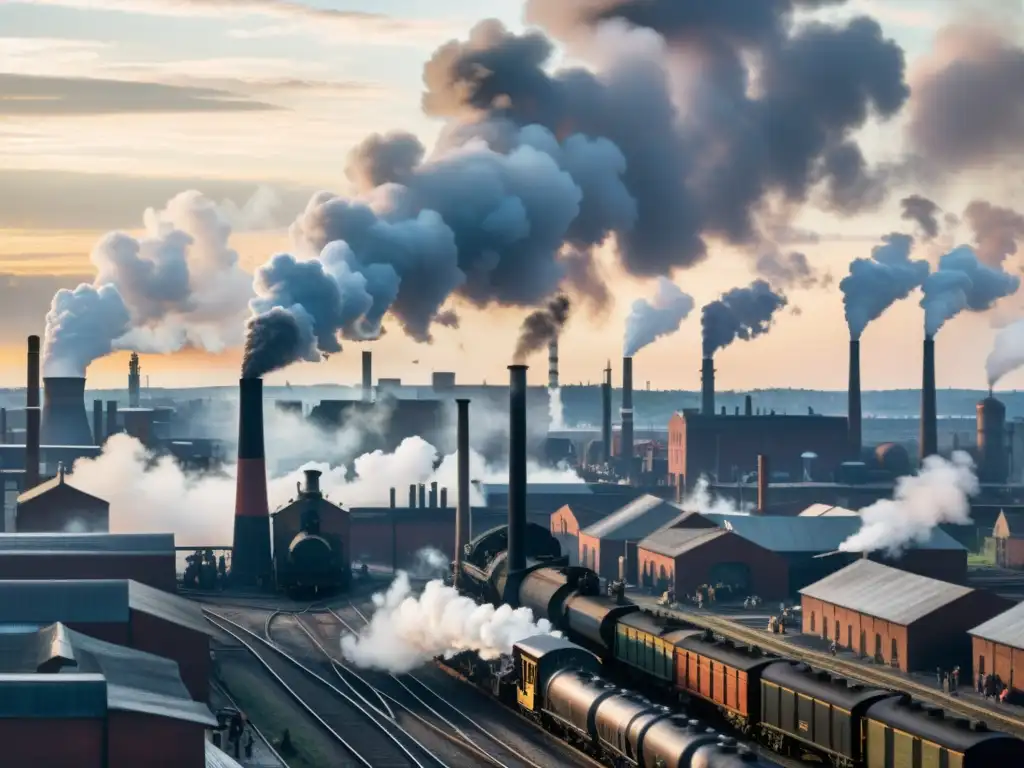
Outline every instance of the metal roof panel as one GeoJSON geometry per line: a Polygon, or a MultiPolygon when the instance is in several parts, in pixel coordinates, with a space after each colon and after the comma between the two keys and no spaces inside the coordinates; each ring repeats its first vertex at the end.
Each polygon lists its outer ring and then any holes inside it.
{"type": "Polygon", "coordinates": [[[98,533],[72,534],[62,533],[0,533],[0,554],[31,553],[86,553],[99,552],[117,554],[174,554],[174,533],[138,534],[120,534],[98,533]]]}
{"type": "Polygon", "coordinates": [[[998,615],[969,631],[969,634],[1017,649],[1024,650],[1024,601],[1010,609],[998,615]]]}
{"type": "Polygon", "coordinates": [[[727,534],[729,532],[719,528],[662,528],[639,542],[638,546],[643,549],[670,557],[677,557],[706,543],[727,534]]]}
{"type": "Polygon", "coordinates": [[[650,535],[657,530],[680,517],[681,508],[652,495],[643,495],[622,507],[603,519],[585,528],[580,532],[599,539],[640,540],[650,535]]]}

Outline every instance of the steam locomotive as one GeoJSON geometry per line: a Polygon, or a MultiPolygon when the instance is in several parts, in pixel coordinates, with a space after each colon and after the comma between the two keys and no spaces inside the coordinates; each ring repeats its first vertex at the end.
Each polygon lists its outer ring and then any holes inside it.
{"type": "MultiPolygon", "coordinates": [[[[702,703],[721,712],[742,733],[757,739],[780,754],[802,757],[809,754],[840,768],[986,768],[1003,765],[1024,765],[1024,740],[989,730],[984,724],[947,716],[943,710],[926,706],[903,693],[879,689],[715,637],[706,631],[645,612],[622,596],[601,595],[598,575],[589,569],[569,566],[553,536],[544,527],[529,523],[522,533],[527,567],[509,574],[506,526],[487,531],[466,545],[457,573],[460,590],[481,602],[507,603],[532,609],[535,617],[549,619],[579,651],[574,651],[575,677],[541,676],[523,661],[517,671],[521,686],[535,686],[533,694],[524,690],[518,705],[529,713],[533,695],[547,696],[542,719],[547,726],[557,721],[559,700],[569,698],[575,714],[578,700],[592,719],[603,711],[595,701],[598,691],[614,689],[580,661],[584,652],[592,654],[606,678],[636,686],[662,701],[702,703]]],[[[627,761],[638,766],[654,765],[637,752],[625,753],[627,761]]],[[[631,707],[649,706],[644,700],[623,692],[631,707]]],[[[602,744],[634,732],[624,724],[619,736],[601,736],[602,744]]],[[[528,660],[534,639],[515,652],[528,660]]],[[[685,732],[688,727],[666,715],[663,728],[674,722],[685,732]]],[[[570,736],[582,729],[566,727],[570,736]]],[[[596,720],[586,721],[592,731],[596,720]]]]}
{"type": "Polygon", "coordinates": [[[316,505],[309,505],[302,511],[300,528],[285,548],[275,553],[275,566],[278,589],[295,598],[327,595],[347,588],[351,578],[351,571],[343,555],[343,549],[340,537],[321,531],[318,511],[316,505]]]}

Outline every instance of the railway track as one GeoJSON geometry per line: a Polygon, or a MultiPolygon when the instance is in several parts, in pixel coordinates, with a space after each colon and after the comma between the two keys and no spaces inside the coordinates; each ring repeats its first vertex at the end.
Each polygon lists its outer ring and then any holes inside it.
{"type": "MultiPolygon", "coordinates": [[[[297,703],[328,732],[350,759],[340,764],[346,768],[450,768],[447,764],[427,750],[399,726],[371,706],[344,692],[311,670],[273,642],[233,619],[204,607],[204,614],[210,623],[233,638],[249,650],[297,703]]],[[[269,617],[265,626],[269,628],[269,617]]]]}
{"type": "Polygon", "coordinates": [[[916,697],[969,718],[985,721],[989,725],[996,724],[1003,731],[1024,739],[1024,723],[1019,719],[975,704],[962,698],[950,695],[908,678],[896,676],[888,672],[865,665],[836,658],[830,654],[800,647],[775,638],[764,632],[752,629],[730,619],[686,610],[673,609],[669,613],[697,626],[708,629],[728,639],[736,640],[774,652],[783,657],[805,662],[815,667],[869,683],[883,688],[904,691],[916,697]]]}

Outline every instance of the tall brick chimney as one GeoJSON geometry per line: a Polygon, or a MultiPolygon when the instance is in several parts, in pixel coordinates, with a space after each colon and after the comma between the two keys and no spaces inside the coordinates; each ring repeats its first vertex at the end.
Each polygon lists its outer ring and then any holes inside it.
{"type": "Polygon", "coordinates": [[[239,426],[236,498],[231,576],[232,585],[269,588],[272,576],[269,509],[267,485],[263,422],[262,378],[242,378],[239,383],[240,393],[239,426]]]}

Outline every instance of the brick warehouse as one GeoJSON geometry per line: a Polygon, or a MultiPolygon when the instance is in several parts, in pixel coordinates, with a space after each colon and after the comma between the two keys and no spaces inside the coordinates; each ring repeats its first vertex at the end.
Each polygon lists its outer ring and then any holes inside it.
{"type": "Polygon", "coordinates": [[[837,646],[906,671],[968,665],[970,642],[967,632],[980,622],[997,615],[1010,605],[1009,601],[990,593],[917,575],[866,559],[862,559],[801,590],[803,633],[834,641],[837,646]]]}
{"type": "Polygon", "coordinates": [[[996,674],[1001,681],[1012,689],[1024,689],[1024,602],[1019,604],[970,630],[972,648],[974,679],[981,675],[996,674]]]}

